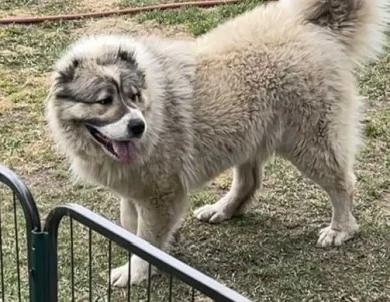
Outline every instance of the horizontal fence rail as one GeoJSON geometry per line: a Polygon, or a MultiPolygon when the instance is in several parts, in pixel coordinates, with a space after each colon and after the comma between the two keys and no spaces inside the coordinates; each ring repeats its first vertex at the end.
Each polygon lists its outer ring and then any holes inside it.
{"type": "MultiPolygon", "coordinates": [[[[195,289],[218,302],[251,302],[248,299],[211,278],[187,265],[150,244],[146,241],[129,232],[105,218],[77,204],[69,204],[67,205],[59,206],[50,212],[46,220],[45,227],[45,232],[49,234],[51,238],[50,263],[54,264],[57,260],[57,238],[59,225],[62,218],[67,216],[77,221],[114,242],[125,249],[145,260],[162,271],[167,273],[181,280],[195,289]]],[[[56,265],[49,265],[54,269],[51,274],[52,278],[57,279],[56,265]]],[[[53,302],[58,293],[54,289],[51,294],[53,302]]]]}
{"type": "MultiPolygon", "coordinates": [[[[135,255],[149,263],[149,272],[146,286],[143,286],[147,292],[147,297],[145,301],[151,301],[151,277],[153,269],[156,268],[169,276],[168,293],[168,298],[159,301],[193,301],[200,302],[213,300],[219,302],[251,302],[248,299],[210,277],[202,273],[152,245],[105,218],[77,204],[68,204],[55,207],[47,216],[44,226],[41,226],[39,214],[34,200],[26,185],[11,170],[0,165],[0,182],[6,185],[13,192],[14,202],[18,200],[23,211],[26,227],[28,278],[30,302],[84,301],[102,301],[93,296],[92,276],[94,277],[92,270],[92,262],[99,258],[92,251],[92,238],[94,233],[109,241],[104,259],[108,258],[106,278],[98,274],[103,283],[107,284],[106,297],[103,301],[120,301],[113,297],[110,281],[110,272],[112,268],[113,244],[117,245],[128,253],[126,259],[130,262],[131,256],[135,255]],[[71,277],[66,286],[70,293],[65,300],[59,297],[59,289],[58,285],[61,280],[59,273],[59,247],[69,244],[59,239],[59,230],[70,232],[70,253],[66,254],[69,259],[65,266],[70,269],[71,277]],[[173,277],[187,287],[185,292],[189,299],[173,300],[173,277]],[[80,285],[75,276],[81,272],[90,279],[86,281],[88,290],[82,289],[83,300],[76,299],[75,287],[80,285]],[[82,238],[82,244],[75,244],[77,237],[82,234],[75,231],[76,225],[87,229],[87,239],[82,238]],[[87,258],[86,262],[75,257],[75,248],[81,249],[81,254],[87,258]],[[88,265],[88,269],[76,269],[76,261],[79,265],[81,260],[83,266],[88,265]],[[210,299],[198,299],[197,292],[210,299]],[[64,225],[65,220],[69,220],[69,225],[64,225]],[[88,293],[88,297],[84,296],[88,293]]],[[[4,284],[2,250],[1,214],[0,210],[0,245],[1,301],[6,302],[4,298],[4,284]]],[[[128,281],[126,302],[131,300],[132,287],[128,281]]],[[[16,245],[16,254],[18,278],[19,278],[19,256],[18,245],[16,245]]],[[[19,301],[27,301],[20,298],[20,280],[18,280],[19,301]]],[[[131,265],[128,269],[129,279],[131,276],[131,265]]],[[[156,289],[161,292],[161,287],[156,289]]],[[[15,243],[19,243],[17,237],[15,243]]],[[[157,282],[157,286],[162,286],[157,282]]]]}

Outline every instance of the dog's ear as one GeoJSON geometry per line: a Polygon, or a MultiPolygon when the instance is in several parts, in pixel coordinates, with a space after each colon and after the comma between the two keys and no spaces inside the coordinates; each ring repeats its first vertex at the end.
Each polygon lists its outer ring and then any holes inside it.
{"type": "Polygon", "coordinates": [[[80,63],[78,59],[74,58],[73,57],[71,64],[69,64],[66,68],[61,70],[57,70],[58,74],[58,76],[57,81],[60,83],[68,83],[74,80],[76,70],[79,66],[80,63]]]}
{"type": "Polygon", "coordinates": [[[134,54],[131,52],[124,50],[120,48],[119,47],[118,54],[118,59],[122,61],[124,61],[133,65],[136,65],[136,60],[135,62],[134,54]]]}

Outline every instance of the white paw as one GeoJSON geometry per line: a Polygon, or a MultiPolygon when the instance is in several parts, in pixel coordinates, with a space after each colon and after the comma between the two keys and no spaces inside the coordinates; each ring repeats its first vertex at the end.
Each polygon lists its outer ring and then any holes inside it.
{"type": "Polygon", "coordinates": [[[201,221],[213,223],[219,223],[225,220],[230,219],[232,215],[227,214],[223,207],[218,203],[214,203],[216,204],[209,204],[199,208],[194,211],[194,214],[197,219],[201,221]]]}
{"type": "MultiPolygon", "coordinates": [[[[149,263],[134,255],[131,260],[131,279],[130,284],[138,284],[143,281],[148,279],[149,269],[149,263]]],[[[120,267],[113,269],[111,273],[111,285],[117,287],[127,287],[129,279],[129,272],[128,263],[120,267]]],[[[156,273],[152,266],[151,275],[153,275],[156,273]]]]}
{"type": "Polygon", "coordinates": [[[342,230],[336,230],[334,229],[330,226],[324,228],[320,230],[320,235],[317,244],[318,246],[323,247],[339,246],[343,244],[347,240],[351,239],[358,230],[358,228],[357,224],[352,228],[346,228],[342,230]]]}
{"type": "Polygon", "coordinates": [[[124,265],[114,269],[111,272],[111,285],[117,287],[126,287],[128,283],[129,276],[128,271],[128,263],[124,265]]]}

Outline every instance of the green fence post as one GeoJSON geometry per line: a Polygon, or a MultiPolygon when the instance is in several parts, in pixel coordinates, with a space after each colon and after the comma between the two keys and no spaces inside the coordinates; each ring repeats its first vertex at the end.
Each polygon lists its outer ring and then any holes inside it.
{"type": "Polygon", "coordinates": [[[32,288],[31,293],[30,302],[52,302],[49,299],[49,269],[48,265],[49,261],[48,249],[49,245],[49,238],[48,234],[44,232],[40,232],[32,231],[32,249],[31,254],[32,258],[31,265],[32,263],[31,272],[32,280],[31,284],[32,288]]]}

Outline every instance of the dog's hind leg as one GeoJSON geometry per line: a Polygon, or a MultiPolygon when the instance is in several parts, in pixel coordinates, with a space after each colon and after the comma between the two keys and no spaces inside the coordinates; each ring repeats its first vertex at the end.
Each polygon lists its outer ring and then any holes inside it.
{"type": "Polygon", "coordinates": [[[352,213],[353,201],[353,194],[355,182],[355,177],[353,171],[348,171],[334,178],[334,184],[331,186],[324,186],[325,189],[330,197],[333,206],[332,217],[330,225],[320,230],[320,235],[317,244],[322,247],[333,246],[331,245],[338,246],[347,240],[353,237],[355,233],[360,229],[352,213]]]}
{"type": "Polygon", "coordinates": [[[233,180],[231,188],[229,192],[217,202],[213,204],[209,204],[199,208],[194,211],[196,218],[202,221],[213,223],[218,223],[231,218],[235,215],[242,213],[246,206],[253,197],[257,189],[261,186],[263,171],[263,166],[265,161],[260,159],[260,157],[254,160],[251,160],[234,168],[233,173],[233,180]]]}
{"type": "Polygon", "coordinates": [[[347,149],[355,149],[346,143],[341,143],[337,144],[326,139],[320,140],[304,138],[304,141],[296,145],[294,149],[286,156],[300,171],[322,187],[329,194],[333,209],[331,222],[329,226],[321,230],[317,244],[322,247],[333,246],[338,246],[352,237],[358,231],[359,227],[352,213],[353,201],[353,196],[355,184],[355,178],[352,166],[354,154],[355,152],[347,149]]]}

